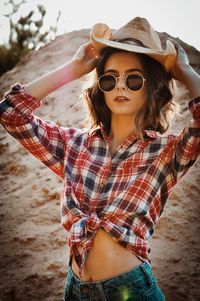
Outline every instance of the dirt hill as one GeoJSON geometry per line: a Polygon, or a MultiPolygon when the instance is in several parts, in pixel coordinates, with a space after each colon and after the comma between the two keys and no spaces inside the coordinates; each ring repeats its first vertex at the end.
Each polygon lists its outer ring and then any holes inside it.
{"type": "MultiPolygon", "coordinates": [[[[60,195],[62,188],[62,182],[33,157],[29,154],[0,127],[0,152],[1,156],[0,171],[1,186],[0,209],[0,237],[1,241],[0,246],[0,301],[61,301],[66,277],[69,251],[66,244],[68,234],[60,224],[60,195]]],[[[200,295],[200,244],[199,240],[200,226],[200,189],[199,185],[200,173],[200,161],[198,161],[185,176],[172,193],[158,225],[152,241],[152,264],[160,285],[166,295],[168,301],[197,301],[200,295]]],[[[89,36],[89,30],[85,29],[58,36],[54,41],[37,51],[32,52],[22,59],[16,67],[2,76],[0,83],[1,98],[13,83],[17,82],[26,83],[59,66],[71,58],[78,46],[87,41],[89,36]]],[[[57,121],[64,126],[85,127],[86,108],[81,97],[81,91],[87,85],[88,75],[61,88],[50,95],[43,102],[43,106],[35,113],[42,118],[57,121]]],[[[182,127],[187,124],[191,116],[187,109],[188,95],[186,90],[179,85],[180,89],[177,98],[182,116],[174,122],[170,131],[178,133],[182,127]]],[[[191,64],[200,72],[200,52],[183,42],[178,40],[186,50],[189,56],[191,64]]],[[[162,40],[169,36],[165,33],[160,33],[162,40]]]]}

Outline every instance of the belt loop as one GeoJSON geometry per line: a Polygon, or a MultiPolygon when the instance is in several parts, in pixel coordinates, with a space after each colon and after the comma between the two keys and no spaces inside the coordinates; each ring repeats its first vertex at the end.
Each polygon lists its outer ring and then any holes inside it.
{"type": "Polygon", "coordinates": [[[151,274],[150,276],[144,265],[142,265],[144,264],[140,265],[140,267],[144,274],[146,275],[149,286],[151,286],[153,282],[151,276],[151,274]]]}

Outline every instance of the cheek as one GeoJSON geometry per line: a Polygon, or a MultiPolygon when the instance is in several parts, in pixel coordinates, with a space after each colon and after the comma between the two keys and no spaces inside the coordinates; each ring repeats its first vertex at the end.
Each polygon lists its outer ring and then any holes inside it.
{"type": "Polygon", "coordinates": [[[106,105],[109,107],[109,103],[111,103],[112,99],[113,101],[114,95],[113,96],[111,91],[110,93],[104,93],[104,97],[106,105]]]}
{"type": "Polygon", "coordinates": [[[140,98],[143,105],[147,104],[147,92],[145,90],[141,91],[141,93],[140,98]]]}
{"type": "Polygon", "coordinates": [[[143,107],[144,106],[146,106],[147,102],[147,92],[144,88],[143,90],[136,92],[134,92],[130,94],[130,98],[132,101],[132,105],[136,107],[135,108],[139,109],[143,107]]]}
{"type": "Polygon", "coordinates": [[[138,102],[139,103],[141,107],[147,105],[147,98],[148,96],[147,89],[144,88],[143,90],[139,91],[137,96],[138,102]]]}

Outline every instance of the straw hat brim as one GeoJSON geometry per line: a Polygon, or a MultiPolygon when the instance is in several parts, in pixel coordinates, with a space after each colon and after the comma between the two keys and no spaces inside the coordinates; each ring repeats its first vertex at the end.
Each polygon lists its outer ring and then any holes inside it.
{"type": "Polygon", "coordinates": [[[172,41],[168,40],[166,42],[166,48],[163,50],[157,50],[144,47],[136,45],[137,44],[129,44],[102,38],[97,37],[93,34],[91,35],[90,36],[91,40],[97,52],[100,53],[106,47],[111,47],[123,50],[132,52],[145,54],[151,57],[159,62],[164,66],[167,71],[171,70],[170,69],[174,64],[177,55],[175,47],[172,41]]]}

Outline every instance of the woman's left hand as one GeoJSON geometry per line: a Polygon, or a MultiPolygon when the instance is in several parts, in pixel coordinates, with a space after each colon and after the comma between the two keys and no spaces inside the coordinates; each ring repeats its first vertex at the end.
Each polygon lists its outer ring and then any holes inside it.
{"type": "Polygon", "coordinates": [[[174,64],[169,71],[174,79],[181,81],[183,80],[184,74],[186,72],[191,68],[192,68],[189,63],[189,60],[187,55],[185,51],[179,43],[173,41],[173,43],[177,52],[177,54],[176,59],[174,64]]]}
{"type": "Polygon", "coordinates": [[[191,97],[195,98],[196,97],[200,96],[200,75],[196,72],[195,71],[189,63],[189,60],[187,55],[184,49],[183,49],[179,43],[173,41],[175,47],[177,52],[177,56],[174,64],[170,69],[169,71],[174,79],[179,81],[183,83],[188,90],[191,97]]]}

